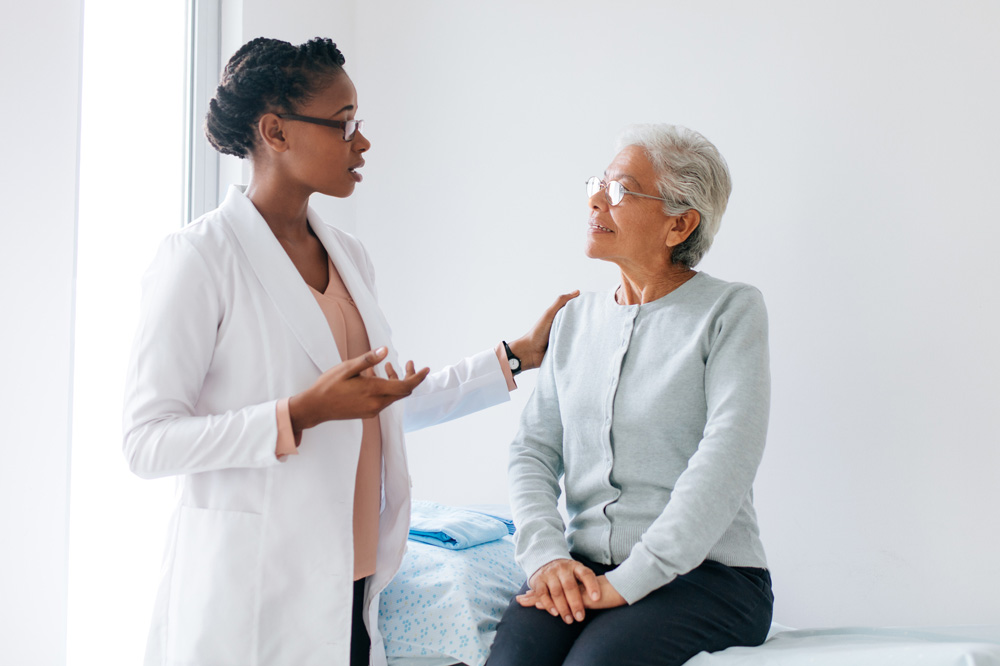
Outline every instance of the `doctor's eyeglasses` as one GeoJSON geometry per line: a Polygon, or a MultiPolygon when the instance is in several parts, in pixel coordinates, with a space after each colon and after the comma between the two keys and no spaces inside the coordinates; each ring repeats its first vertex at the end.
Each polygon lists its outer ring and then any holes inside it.
{"type": "Polygon", "coordinates": [[[343,129],[343,138],[345,142],[350,142],[355,138],[356,132],[362,130],[364,125],[364,120],[353,120],[341,121],[305,116],[294,114],[275,114],[279,118],[304,122],[331,127],[337,129],[343,129]]]}
{"type": "Polygon", "coordinates": [[[634,192],[627,190],[621,182],[613,180],[607,182],[598,177],[592,177],[587,182],[587,190],[588,198],[592,196],[602,189],[605,191],[605,195],[608,202],[611,206],[616,206],[621,203],[625,194],[664,201],[668,201],[665,198],[634,192]]]}

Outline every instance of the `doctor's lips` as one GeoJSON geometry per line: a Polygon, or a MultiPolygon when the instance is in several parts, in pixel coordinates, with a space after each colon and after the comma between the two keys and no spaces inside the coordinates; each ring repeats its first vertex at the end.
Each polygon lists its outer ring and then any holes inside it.
{"type": "Polygon", "coordinates": [[[356,171],[358,169],[364,166],[365,162],[362,160],[357,163],[348,169],[348,171],[357,182],[362,182],[362,175],[356,171]]]}
{"type": "Polygon", "coordinates": [[[592,219],[588,222],[588,226],[591,231],[612,233],[614,232],[612,230],[599,224],[592,219]]]}

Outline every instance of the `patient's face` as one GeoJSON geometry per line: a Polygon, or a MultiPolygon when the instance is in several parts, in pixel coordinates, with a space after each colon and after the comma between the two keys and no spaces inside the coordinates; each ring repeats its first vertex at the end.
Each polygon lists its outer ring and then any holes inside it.
{"type": "MultiPolygon", "coordinates": [[[[589,198],[590,215],[585,253],[590,257],[616,262],[625,270],[654,270],[664,264],[670,219],[662,210],[663,202],[649,198],[626,195],[617,206],[610,206],[602,189],[589,198]]],[[[656,185],[656,173],[652,164],[642,149],[636,146],[628,146],[615,157],[603,175],[605,181],[618,180],[629,191],[660,197],[656,185]]]]}

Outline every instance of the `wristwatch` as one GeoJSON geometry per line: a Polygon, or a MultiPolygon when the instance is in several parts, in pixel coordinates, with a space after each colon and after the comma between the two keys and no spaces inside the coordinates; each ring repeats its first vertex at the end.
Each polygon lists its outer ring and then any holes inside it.
{"type": "Polygon", "coordinates": [[[507,342],[503,341],[503,345],[508,361],[509,367],[513,376],[517,375],[521,372],[522,368],[521,360],[512,352],[507,342]]]}

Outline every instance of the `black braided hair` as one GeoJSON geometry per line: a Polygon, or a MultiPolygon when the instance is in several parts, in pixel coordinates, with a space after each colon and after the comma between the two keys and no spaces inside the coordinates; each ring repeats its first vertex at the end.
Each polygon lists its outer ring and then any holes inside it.
{"type": "Polygon", "coordinates": [[[296,102],[308,100],[315,91],[317,85],[342,71],[345,58],[331,39],[318,37],[298,46],[280,40],[258,37],[243,45],[231,58],[225,68],[215,95],[210,101],[205,123],[206,136],[213,147],[221,153],[246,158],[254,150],[257,120],[266,112],[292,112],[296,102]]]}

